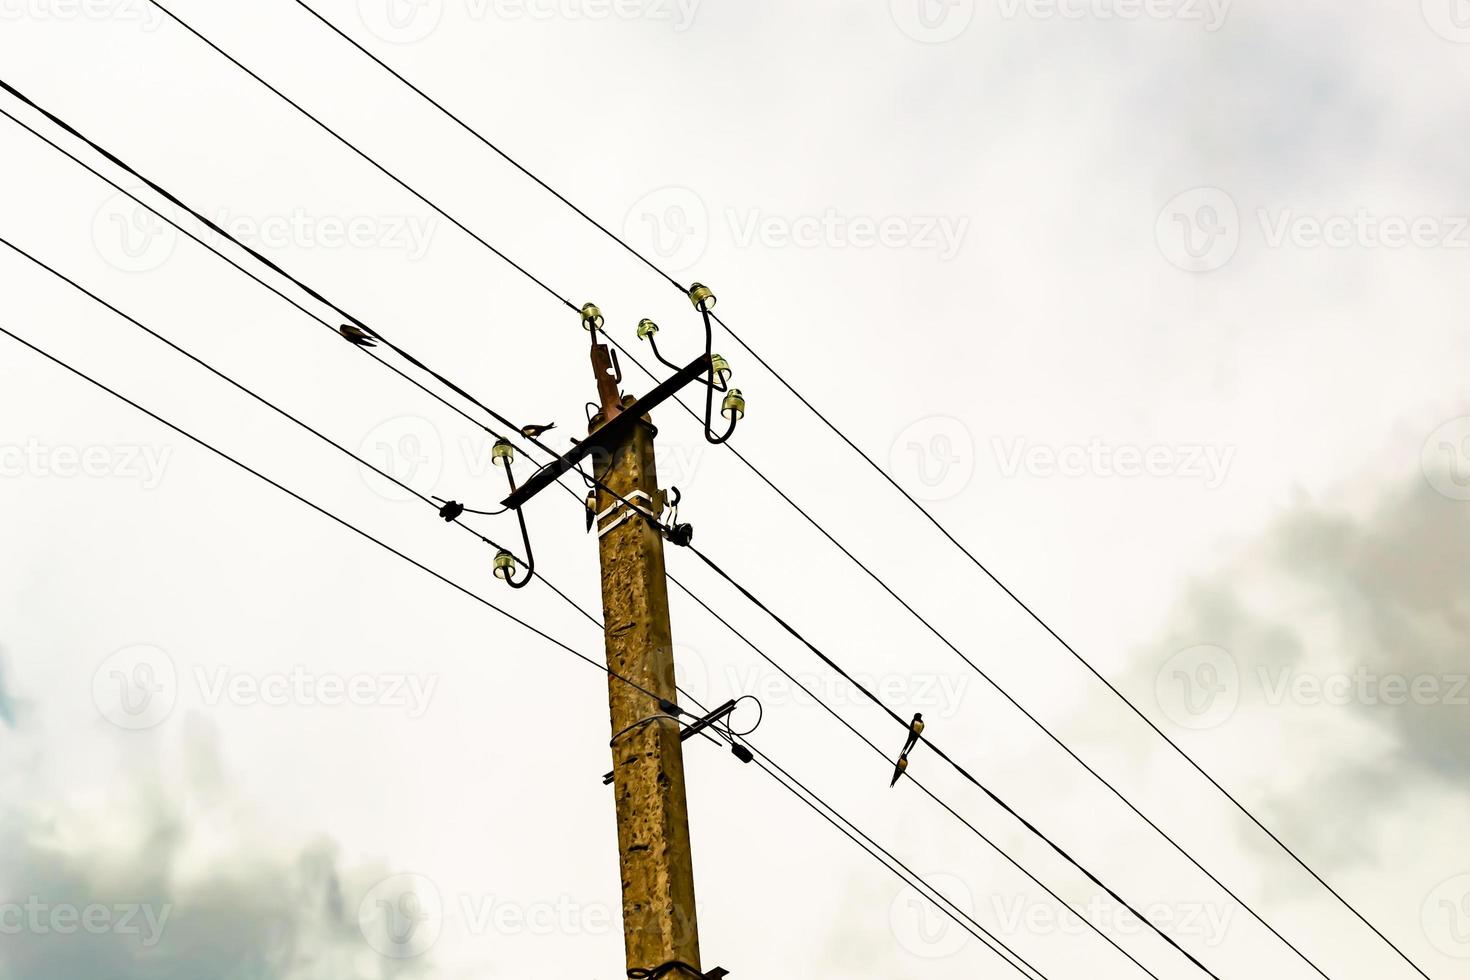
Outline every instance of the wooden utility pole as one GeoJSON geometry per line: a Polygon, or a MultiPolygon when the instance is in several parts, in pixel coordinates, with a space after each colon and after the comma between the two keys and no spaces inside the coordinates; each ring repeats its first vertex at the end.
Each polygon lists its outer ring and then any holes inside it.
{"type": "MultiPolygon", "coordinates": [[[[680,725],[646,695],[609,675],[613,765],[627,963],[629,969],[651,970],[675,961],[701,970],[680,725]]],[[[661,497],[657,483],[654,447],[656,430],[647,416],[625,420],[618,438],[593,460],[597,479],[608,488],[598,490],[596,512],[608,514],[599,524],[606,658],[610,671],[671,702],[677,702],[662,536],[658,528],[634,514],[612,527],[626,508],[608,490],[658,515],[661,497]]],[[[601,409],[588,428],[591,436],[635,404],[621,395],[608,346],[593,343],[592,358],[601,409]]]]}

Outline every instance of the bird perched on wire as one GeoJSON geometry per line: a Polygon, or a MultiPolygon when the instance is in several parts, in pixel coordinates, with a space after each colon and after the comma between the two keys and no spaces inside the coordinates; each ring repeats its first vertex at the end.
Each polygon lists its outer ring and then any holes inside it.
{"type": "Polygon", "coordinates": [[[536,440],[546,432],[556,427],[555,423],[543,425],[531,425],[525,426],[520,429],[520,433],[522,437],[530,440],[536,440]]]}
{"type": "Polygon", "coordinates": [[[890,786],[893,787],[908,768],[909,754],[917,743],[925,727],[921,713],[916,713],[909,728],[909,733],[903,749],[898,759],[890,786]]]}
{"type": "Polygon", "coordinates": [[[354,324],[343,324],[339,328],[340,335],[349,342],[360,347],[371,348],[377,346],[376,341],[364,330],[354,324]]]}
{"type": "Polygon", "coordinates": [[[597,513],[598,493],[594,489],[587,497],[585,502],[586,510],[586,532],[590,532],[596,520],[597,513]]]}

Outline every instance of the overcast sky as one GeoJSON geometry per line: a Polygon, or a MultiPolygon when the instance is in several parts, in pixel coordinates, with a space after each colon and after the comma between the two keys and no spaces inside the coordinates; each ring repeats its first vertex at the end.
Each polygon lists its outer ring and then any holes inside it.
{"type": "MultiPolygon", "coordinates": [[[[1470,394],[1466,394],[1470,11],[1461,0],[906,0],[791,4],[702,0],[314,0],[315,7],[676,276],[712,284],[727,320],[1082,654],[1435,980],[1470,977],[1470,648],[1470,394]]],[[[0,343],[0,978],[347,980],[621,976],[623,957],[604,678],[601,673],[2,336],[0,343]],[[381,905],[420,917],[409,943],[391,942],[381,905]]],[[[557,421],[556,443],[578,434],[594,390],[577,316],[142,0],[0,0],[0,76],[520,423],[557,421]]],[[[743,466],[676,409],[660,412],[659,463],[702,547],[905,715],[922,710],[936,742],[1223,978],[1317,976],[743,466]]],[[[733,444],[971,659],[1335,980],[1383,980],[1416,975],[730,340],[720,336],[751,411],[733,444]]],[[[503,488],[482,432],[3,117],[0,235],[423,492],[491,507],[503,488]]],[[[771,780],[703,741],[686,758],[704,963],[740,978],[957,978],[1018,976],[771,780]]],[[[693,357],[703,339],[687,299],[292,3],[174,0],[170,8],[573,302],[596,301],[623,343],[651,316],[671,358],[693,357]]],[[[6,248],[0,248],[0,324],[597,660],[601,633],[540,584],[514,593],[490,577],[491,552],[404,494],[6,248]]],[[[671,601],[681,679],[702,701],[756,694],[766,711],[753,741],[1052,978],[1144,975],[908,781],[889,790],[886,764],[676,588],[671,601]]],[[[1200,974],[923,748],[909,771],[1164,980],[1200,974]]],[[[904,734],[689,554],[670,550],[669,570],[877,742],[897,753],[904,734]]],[[[543,576],[597,613],[597,551],[574,501],[550,492],[526,510],[543,576]]],[[[7,95],[0,105],[129,189],[138,183],[7,95]]],[[[515,540],[512,518],[476,519],[491,538],[515,540]]],[[[625,363],[630,392],[652,384],[625,363]]]]}

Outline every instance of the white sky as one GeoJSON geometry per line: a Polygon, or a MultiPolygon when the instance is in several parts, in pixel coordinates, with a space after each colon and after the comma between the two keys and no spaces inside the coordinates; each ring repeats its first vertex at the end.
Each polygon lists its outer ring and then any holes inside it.
{"type": "MultiPolygon", "coordinates": [[[[811,3],[318,0],[317,8],[674,273],[712,284],[728,320],[1107,675],[1437,980],[1470,976],[1466,608],[1470,432],[1463,262],[1470,246],[1462,97],[1470,66],[1470,12],[1454,2],[949,1],[811,3]],[[1214,669],[1226,700],[1186,703],[1214,669]],[[1425,692],[1398,705],[1390,677],[1425,692]],[[1118,472],[1154,449],[1152,473],[1118,472]]],[[[0,944],[0,977],[618,977],[623,962],[604,685],[599,673],[1,337],[0,907],[139,903],[173,910],[160,942],[26,930],[0,944]],[[418,874],[440,898],[437,941],[417,959],[382,959],[358,931],[358,909],[383,877],[418,874]],[[267,681],[299,669],[315,678],[426,684],[425,709],[215,697],[221,680],[267,681]],[[170,665],[172,708],[141,732],[111,724],[108,677],[139,657],[170,665]]],[[[211,215],[229,220],[283,265],[513,418],[575,436],[593,386],[576,317],[141,0],[0,0],[0,76],[211,215]]],[[[1315,977],[740,465],[675,409],[659,416],[662,477],[680,487],[700,545],[888,698],[1022,812],[1224,976],[1315,977]]],[[[1414,975],[1181,761],[733,343],[720,340],[751,409],[735,445],[1336,980],[1414,975]]],[[[487,506],[503,489],[475,430],[192,242],[161,235],[102,182],[1,118],[0,234],[425,492],[487,506]]],[[[758,772],[701,742],[686,752],[704,961],[742,978],[948,978],[1015,975],[758,772]]],[[[573,301],[595,300],[625,343],[645,315],[680,360],[702,341],[685,299],[290,3],[175,0],[171,8],[573,301]]],[[[0,255],[1,324],[596,658],[601,637],[541,586],[514,593],[490,579],[490,554],[360,468],[9,251],[0,255]]],[[[1047,897],[907,783],[890,791],[885,766],[675,589],[674,632],[685,683],[712,701],[754,692],[767,708],[756,742],[1053,978],[1143,975],[1094,935],[1057,922],[1047,897]]],[[[670,570],[895,752],[903,735],[824,672],[814,658],[685,554],[669,553],[670,570]]],[[[920,751],[911,770],[1059,893],[1085,907],[1092,889],[1007,816],[920,751]]],[[[528,509],[542,572],[596,611],[597,559],[579,509],[557,492],[528,509]]],[[[1097,921],[1163,979],[1199,974],[1104,905],[1097,921]]],[[[7,97],[0,104],[118,180],[120,174],[7,97]]],[[[492,538],[515,540],[506,516],[480,522],[492,538]]]]}

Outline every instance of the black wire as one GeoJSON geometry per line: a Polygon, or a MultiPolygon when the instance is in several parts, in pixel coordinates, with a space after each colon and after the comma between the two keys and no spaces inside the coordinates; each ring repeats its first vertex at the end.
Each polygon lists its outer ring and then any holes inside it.
{"type": "MultiPolygon", "coordinates": [[[[1039,839],[1153,931],[1200,970],[1216,980],[1221,979],[1194,956],[1074,858],[1043,832],[977,779],[926,736],[921,734],[920,739],[937,755],[1039,839]]],[[[835,671],[897,723],[908,730],[911,723],[903,718],[826,654],[692,544],[686,548],[698,557],[702,562],[771,618],[794,638],[800,641],[830,668],[835,671]]]]}
{"type": "Polygon", "coordinates": [[[148,1],[176,23],[297,110],[390,179],[449,220],[545,291],[573,310],[579,309],[573,303],[497,248],[449,215],[424,196],[381,165],[314,115],[231,55],[156,0],[148,1]]]}
{"type": "MultiPolygon", "coordinates": [[[[717,314],[713,314],[714,320],[752,357],[766,370],[809,411],[856,453],[877,473],[897,491],[944,536],[978,569],[1014,602],[1054,638],[1074,658],[1115,695],[1162,739],[1202,776],[1240,811],[1244,814],[1283,851],[1314,879],[1357,918],[1393,950],[1425,980],[1429,980],[1429,976],[1393,942],[1355,908],[1335,889],[1318,874],[1291,848],[1261,821],[1238,799],[1196,761],[1173,739],[1148,716],[1098,669],[1063,638],[1026,602],[1009,587],[982,561],[959,541],[933,514],[902,485],[869,454],[860,447],[827,416],[804,395],[763,357],[751,345],[717,314]]],[[[478,131],[433,97],[428,94],[381,59],[348,35],[344,31],[301,0],[295,0],[298,6],[305,10],[354,47],[374,61],[378,66],[408,87],[421,98],[433,106],[484,145],[521,173],[529,178],[564,204],[613,241],[670,284],[681,292],[688,292],[684,285],[631,245],[605,225],[574,204],[560,192],[532,172],[478,131]]],[[[1284,936],[1281,934],[1256,911],[1232,893],[1232,898],[1239,902],[1260,923],[1294,952],[1321,976],[1326,977],[1321,968],[1284,936]]],[[[1228,892],[1227,886],[1195,862],[1211,879],[1228,892]]]]}
{"type": "Polygon", "coordinates": [[[756,765],[810,808],[887,868],[962,928],[1029,980],[1033,974],[1045,980],[1047,976],[1021,956],[889,851],[866,834],[860,828],[750,743],[743,743],[757,756],[756,765]],[[774,767],[813,798],[808,799],[777,776],[774,767]],[[837,817],[830,816],[811,800],[815,800],[837,817]],[[884,861],[884,856],[899,867],[895,868],[884,861]],[[864,838],[873,849],[868,848],[859,837],[864,838]],[[919,885],[929,890],[933,895],[922,890],[919,885]],[[1002,954],[1002,949],[1015,961],[1002,954]],[[912,877],[912,882],[903,872],[912,877]],[[848,830],[842,823],[853,829],[848,830]]]}
{"type": "MultiPolygon", "coordinates": [[[[233,387],[274,411],[358,463],[366,467],[436,510],[440,509],[431,499],[392,475],[352,452],[340,443],[254,391],[120,309],[47,263],[0,235],[0,243],[89,298],[111,312],[210,372],[233,387]]],[[[461,521],[456,520],[452,522],[486,544],[498,548],[502,546],[461,521]]]]}
{"type": "Polygon", "coordinates": [[[650,698],[655,704],[665,700],[644,687],[564,643],[481,596],[283,485],[229,454],[178,426],[82,371],[0,325],[1,333],[146,415],[161,424],[261,480],[376,545],[393,554],[565,651],[650,698]]]}
{"type": "MultiPolygon", "coordinates": [[[[1043,890],[1053,899],[1069,910],[1110,945],[1155,980],[1160,980],[1155,974],[1081,912],[991,839],[950,805],[934,793],[909,770],[905,775],[927,796],[950,814],[993,850],[1043,890]]],[[[770,656],[670,572],[667,577],[682,591],[800,690],[811,698],[836,720],[882,759],[886,767],[893,761],[889,755],[781,664],[770,656]]]]}
{"type": "Polygon", "coordinates": [[[456,123],[469,134],[527,177],[536,183],[620,245],[633,256],[683,292],[682,285],[596,220],[518,162],[444,106],[356,41],[302,0],[296,0],[299,6],[311,14],[319,21],[456,123]]]}
{"type": "MultiPolygon", "coordinates": [[[[548,455],[560,456],[538,439],[523,436],[520,427],[408,352],[301,280],[297,279],[257,250],[236,238],[208,218],[83,134],[64,120],[45,109],[0,78],[2,88],[139,180],[213,231],[294,284],[310,296],[381,341],[398,355],[425,372],[548,455]]],[[[205,247],[304,313],[336,332],[332,325],[201,238],[95,169],[2,108],[1,113],[196,242],[205,247]]],[[[367,349],[356,347],[498,440],[505,437],[367,349]]],[[[594,475],[589,478],[578,466],[577,470],[583,479],[606,491],[615,499],[636,510],[627,498],[613,490],[594,475]]],[[[644,519],[665,531],[664,527],[645,515],[644,519]]]]}
{"type": "MultiPolygon", "coordinates": [[[[351,149],[386,176],[387,176],[406,190],[434,210],[443,216],[457,227],[463,231],[485,247],[498,257],[500,258],[528,278],[530,279],[569,308],[575,310],[578,308],[569,300],[548,286],[540,279],[517,263],[469,228],[457,219],[445,211],[425,196],[388,170],[350,141],[343,137],[333,129],[299,104],[277,89],[255,72],[253,71],[225,51],[186,22],[184,21],[161,4],[157,2],[157,0],[149,0],[169,17],[189,32],[229,61],[260,83],[288,104],[296,109],[324,130],[351,149]]],[[[1347,907],[1406,961],[1428,980],[1428,977],[1395,945],[1355,909],[1346,900],[1300,859],[1303,860],[1262,823],[1221,785],[1186,754],[1183,751],[1175,742],[1162,732],[1162,730],[1149,719],[1134,705],[1124,697],[1114,686],[1084,660],[1080,656],[1070,645],[1066,644],[1058,634],[1024,603],[1007,587],[967,551],[964,552],[998,585],[1015,601],[1039,623],[1060,642],[1096,676],[1101,680],[1116,694],[1125,701],[1143,720],[1150,725],[1151,727],[1188,761],[1189,761],[1193,767],[1203,775],[1221,792],[1239,808],[1262,830],[1265,832],[1335,897],[1347,907]]],[[[503,424],[512,425],[504,418],[496,413],[487,406],[484,405],[467,392],[442,375],[434,372],[421,362],[414,358],[405,351],[397,347],[381,335],[361,322],[350,316],[347,318],[385,343],[390,348],[435,377],[439,381],[449,387],[465,398],[484,410],[503,424]]],[[[770,367],[771,366],[748,346],[743,339],[733,332],[722,319],[715,317],[716,321],[786,387],[794,393],[810,409],[850,445],[855,449],[858,449],[848,438],[840,432],[833,424],[818,412],[817,410],[803,397],[781,376],[770,367]]],[[[1241,901],[1242,906],[1245,907],[1254,917],[1264,925],[1275,935],[1284,942],[1295,952],[1324,977],[1327,975],[1316,966],[1317,965],[1301,953],[1301,951],[1287,940],[1262,917],[1254,909],[1247,905],[1231,892],[1231,894],[1237,901],[1241,901]]],[[[18,98],[42,112],[54,121],[66,128],[75,135],[85,140],[80,134],[66,126],[64,123],[56,117],[52,116],[41,108],[3,81],[0,81],[0,87],[3,87],[18,98]]],[[[921,621],[938,635],[948,645],[974,668],[983,677],[985,676],[978,667],[933,628],[932,625],[920,617],[921,621]]],[[[903,492],[901,487],[879,467],[861,450],[857,451],[893,484],[903,492]]],[[[947,537],[949,537],[958,547],[959,543],[955,541],[951,535],[921,506],[920,509],[947,537]]],[[[110,158],[117,164],[144,179],[120,160],[107,153],[95,144],[90,144],[110,158]]],[[[606,229],[595,221],[592,222],[634,254],[639,255],[627,245],[625,242],[610,233],[606,229]]],[[[1191,857],[1190,860],[1215,881],[1220,887],[1225,888],[1222,882],[1191,857]]],[[[184,205],[161,188],[149,182],[150,187],[165,195],[173,202],[182,206],[184,205]]],[[[219,233],[224,234],[224,232],[206,218],[196,212],[191,212],[219,233]]],[[[276,265],[262,256],[256,255],[287,278],[293,278],[288,275],[276,265]]],[[[757,470],[736,450],[732,447],[732,451],[736,452],[737,457],[741,458],[753,471],[762,476],[762,479],[765,479],[764,475],[757,470]]],[[[316,298],[326,303],[326,300],[298,281],[293,279],[299,285],[316,298]]],[[[579,209],[578,209],[559,194],[555,195],[585,217],[587,217],[590,222],[592,219],[579,209]]],[[[790,498],[776,488],[774,484],[771,484],[773,489],[777,489],[777,492],[790,503],[792,503],[793,508],[795,505],[794,502],[790,501],[790,498]]],[[[548,449],[535,440],[530,440],[547,452],[556,455],[554,451],[548,449]]],[[[682,291],[685,288],[670,277],[664,276],[682,291]]],[[[1110,784],[1108,786],[1127,803],[1128,801],[1110,784]]],[[[516,167],[534,178],[535,177],[518,164],[515,164],[516,167]]],[[[1083,761],[1068,748],[1066,751],[1079,761],[1083,761]]],[[[1130,803],[1127,804],[1141,816],[1143,816],[1140,811],[1130,803]]],[[[549,186],[546,185],[537,178],[537,182],[544,187],[547,187],[547,189],[550,190],[549,186]]],[[[1006,694],[1006,697],[1009,699],[1010,696],[997,686],[997,690],[1000,690],[1002,694],[1006,694]]],[[[912,613],[912,607],[908,607],[907,603],[903,603],[903,600],[899,599],[899,601],[905,605],[906,608],[909,608],[912,613]]],[[[1152,821],[1148,821],[1150,825],[1158,829],[1156,825],[1152,821]]],[[[912,496],[908,498],[917,506],[917,502],[913,500],[912,496]]],[[[839,544],[837,546],[847,553],[845,548],[839,544]]],[[[456,121],[464,125],[457,117],[453,117],[456,121]]],[[[615,496],[619,496],[614,491],[609,490],[615,496]]],[[[835,545],[837,542],[828,535],[835,545]]],[[[492,149],[496,149],[497,154],[501,152],[492,146],[492,149]]],[[[628,352],[619,345],[619,349],[628,352]]],[[[803,516],[807,516],[804,511],[801,512],[803,516]]],[[[879,582],[887,588],[886,583],[879,582]]],[[[897,599],[900,598],[894,593],[894,597],[897,599]]],[[[488,141],[484,141],[487,145],[491,145],[488,141]]],[[[1048,729],[1047,734],[1052,735],[1048,729]]],[[[1086,767],[1092,772],[1091,767],[1086,767]]],[[[906,497],[910,496],[905,492],[906,497]]],[[[961,550],[965,550],[961,545],[961,550]]],[[[628,502],[624,500],[625,505],[628,502]]],[[[1226,888],[1228,893],[1230,889],[1226,888]]],[[[808,516],[808,520],[812,519],[808,516]]],[[[320,20],[320,15],[317,15],[320,20]]],[[[509,157],[504,157],[509,160],[509,157]]],[[[823,528],[823,533],[826,534],[823,528]]],[[[852,557],[849,552],[849,557],[852,557]]],[[[864,570],[867,570],[864,565],[864,570]]],[[[594,476],[594,483],[596,479],[594,476]]],[[[1169,841],[1174,844],[1172,840],[1169,841]]],[[[870,576],[872,573],[869,571],[870,576]]],[[[313,14],[315,11],[311,11],[313,14]]],[[[555,194],[555,191],[551,192],[555,194]]],[[[501,155],[506,156],[502,153],[501,155]]],[[[639,257],[642,258],[641,254],[639,257]]],[[[639,366],[642,368],[641,364],[639,366]]],[[[1055,739],[1054,735],[1052,737],[1055,739]]],[[[800,511],[800,508],[797,508],[800,511]]],[[[820,525],[817,525],[820,528],[820,525]]]]}
{"type": "MultiPolygon", "coordinates": [[[[1081,757],[1043,722],[1013,696],[972,659],[965,654],[864,562],[853,553],[734,446],[730,444],[729,449],[744,465],[853,563],[865,573],[978,675],[1088,773],[1104,786],[1151,829],[1161,837],[1325,980],[1330,980],[1327,974],[1298,947],[1188,851],[1171,835],[1140,809],[1112,783],[1081,757]]],[[[616,338],[608,334],[608,339],[648,376],[656,381],[657,377],[633,353],[622,347],[616,338]]],[[[699,420],[699,414],[676,396],[674,400],[694,419],[699,420]]]]}

